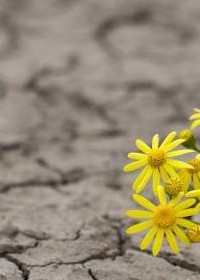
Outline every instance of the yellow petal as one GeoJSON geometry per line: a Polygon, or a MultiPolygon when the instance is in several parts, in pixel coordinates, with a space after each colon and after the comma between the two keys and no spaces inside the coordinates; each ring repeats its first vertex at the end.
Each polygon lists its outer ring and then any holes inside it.
{"type": "Polygon", "coordinates": [[[152,139],[152,149],[157,149],[159,145],[159,135],[157,134],[155,134],[152,139]]]}
{"type": "Polygon", "coordinates": [[[126,211],[125,215],[131,218],[152,218],[154,215],[154,213],[148,211],[136,210],[129,210],[127,211],[126,211]]]}
{"type": "Polygon", "coordinates": [[[200,113],[194,113],[196,114],[192,114],[189,119],[189,120],[200,119],[200,113]]]}
{"type": "Polygon", "coordinates": [[[134,200],[140,205],[149,210],[153,211],[157,208],[156,207],[154,204],[144,197],[140,195],[136,194],[134,194],[133,197],[134,200]]]}
{"type": "Polygon", "coordinates": [[[179,252],[179,248],[176,240],[173,233],[172,233],[171,229],[166,229],[165,231],[167,240],[170,247],[172,251],[176,254],[179,252]]]}
{"type": "Polygon", "coordinates": [[[196,173],[195,175],[194,173],[193,177],[194,187],[196,189],[200,189],[200,183],[199,178],[196,173]]]}
{"type": "Polygon", "coordinates": [[[186,192],[187,192],[191,181],[191,177],[192,177],[191,173],[190,173],[186,170],[182,170],[179,175],[182,183],[183,185],[183,191],[186,192]]]}
{"type": "Polygon", "coordinates": [[[196,120],[191,124],[190,129],[193,130],[200,125],[200,120],[196,120]]]}
{"type": "Polygon", "coordinates": [[[184,150],[179,150],[167,153],[167,157],[174,157],[186,154],[196,152],[194,150],[188,149],[182,149],[184,150]]]}
{"type": "Polygon", "coordinates": [[[160,170],[160,172],[162,177],[165,182],[168,181],[169,177],[168,173],[167,173],[163,167],[161,165],[160,170]]]}
{"type": "Polygon", "coordinates": [[[143,221],[145,222],[138,223],[126,229],[126,233],[129,234],[134,234],[142,231],[148,228],[153,225],[153,221],[151,220],[147,220],[149,221],[143,221]]]}
{"type": "Polygon", "coordinates": [[[131,163],[125,166],[123,170],[125,171],[123,172],[130,172],[140,168],[145,165],[147,161],[145,160],[147,159],[143,160],[142,160],[131,163]]]}
{"type": "Polygon", "coordinates": [[[160,204],[165,205],[166,205],[166,197],[165,192],[163,187],[159,185],[157,189],[159,201],[160,201],[160,204]]]}
{"type": "Polygon", "coordinates": [[[167,162],[174,167],[182,169],[193,169],[195,168],[191,165],[187,163],[177,160],[172,159],[168,159],[167,162]]]}
{"type": "Polygon", "coordinates": [[[151,148],[142,140],[141,139],[137,139],[136,142],[136,147],[143,152],[143,153],[148,154],[151,152],[151,148]]]}
{"type": "Polygon", "coordinates": [[[141,183],[146,175],[147,171],[149,170],[149,166],[147,165],[141,172],[137,177],[135,181],[133,182],[132,187],[133,190],[137,189],[137,188],[141,183]]]}
{"type": "Polygon", "coordinates": [[[131,152],[132,153],[128,153],[128,158],[136,160],[141,160],[147,158],[147,156],[146,155],[141,153],[131,152]]]}
{"type": "Polygon", "coordinates": [[[168,204],[168,205],[172,207],[173,206],[177,205],[179,201],[183,198],[184,194],[184,192],[180,192],[176,197],[172,198],[168,204]]]}
{"type": "Polygon", "coordinates": [[[143,179],[136,189],[136,193],[140,193],[145,187],[147,184],[152,174],[152,169],[149,167],[146,172],[146,174],[145,174],[143,179]]]}
{"type": "Polygon", "coordinates": [[[171,201],[167,204],[172,207],[173,206],[177,205],[179,201],[183,198],[184,194],[184,192],[180,192],[177,196],[170,200],[171,201]]]}
{"type": "Polygon", "coordinates": [[[195,205],[193,204],[197,201],[195,199],[191,198],[189,199],[187,199],[178,204],[174,207],[174,210],[177,211],[177,212],[190,207],[190,206],[195,205]]]}
{"type": "Polygon", "coordinates": [[[164,164],[163,167],[167,173],[168,173],[170,177],[173,177],[176,176],[174,177],[178,176],[178,175],[174,169],[173,167],[168,164],[164,164]]]}
{"type": "Polygon", "coordinates": [[[192,109],[196,112],[200,113],[200,109],[198,108],[197,108],[192,109]]]}
{"type": "Polygon", "coordinates": [[[163,240],[164,234],[164,229],[160,228],[158,228],[156,236],[154,241],[152,250],[153,256],[156,256],[159,252],[161,248],[163,240]]]}
{"type": "Polygon", "coordinates": [[[200,197],[200,189],[196,189],[198,190],[193,190],[186,193],[185,196],[186,197],[190,198],[191,196],[191,198],[194,197],[200,197]]]}
{"type": "Polygon", "coordinates": [[[153,191],[155,196],[157,196],[157,189],[160,183],[160,175],[158,169],[154,169],[153,172],[153,191]]]}
{"type": "Polygon", "coordinates": [[[200,155],[199,153],[196,157],[196,159],[200,159],[200,155]]]}
{"type": "Polygon", "coordinates": [[[179,217],[186,217],[195,215],[199,212],[197,208],[191,208],[189,209],[183,210],[177,213],[176,216],[179,217]]]}
{"type": "Polygon", "coordinates": [[[184,244],[187,246],[189,246],[191,244],[189,239],[185,233],[176,225],[174,225],[172,229],[173,229],[174,232],[177,236],[182,242],[184,244]]]}
{"type": "Polygon", "coordinates": [[[144,238],[143,238],[141,242],[140,247],[141,250],[145,250],[150,244],[154,237],[157,231],[157,227],[155,224],[146,234],[144,238]]]}
{"type": "Polygon", "coordinates": [[[196,224],[188,219],[182,218],[177,218],[176,220],[176,224],[181,226],[185,228],[189,228],[195,225],[196,224]]]}
{"type": "Polygon", "coordinates": [[[184,142],[185,142],[185,139],[179,139],[175,140],[169,144],[165,146],[164,150],[167,152],[175,148],[184,142]]]}
{"type": "Polygon", "coordinates": [[[176,132],[174,131],[170,133],[169,133],[167,137],[165,138],[160,147],[161,148],[165,147],[167,145],[173,141],[176,135],[176,132]]]}
{"type": "Polygon", "coordinates": [[[196,208],[199,213],[200,210],[200,203],[198,203],[195,208],[196,208]]]}

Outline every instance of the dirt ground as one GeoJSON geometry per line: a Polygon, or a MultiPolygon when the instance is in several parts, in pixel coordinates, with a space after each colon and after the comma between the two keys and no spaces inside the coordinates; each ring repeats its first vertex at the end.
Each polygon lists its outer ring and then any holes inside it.
{"type": "Polygon", "coordinates": [[[187,119],[193,108],[200,106],[200,0],[194,0],[4,0],[0,0],[0,258],[0,280],[182,280],[200,280],[200,243],[188,249],[181,247],[181,254],[173,256],[165,245],[158,258],[151,257],[150,251],[141,252],[138,246],[141,236],[129,237],[124,234],[124,228],[130,223],[124,216],[125,210],[135,207],[131,198],[131,183],[134,175],[123,174],[122,167],[127,163],[126,152],[134,149],[134,138],[141,137],[148,140],[156,131],[164,135],[173,130],[179,130],[187,126],[187,119]]]}

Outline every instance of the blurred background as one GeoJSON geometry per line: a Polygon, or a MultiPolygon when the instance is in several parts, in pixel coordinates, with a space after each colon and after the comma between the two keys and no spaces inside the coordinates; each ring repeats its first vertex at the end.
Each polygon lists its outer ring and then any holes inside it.
{"type": "Polygon", "coordinates": [[[188,126],[188,117],[194,107],[200,107],[200,2],[195,0],[19,0],[0,0],[0,277],[10,280],[67,280],[98,280],[199,279],[198,273],[200,269],[198,246],[182,251],[178,257],[174,257],[165,249],[158,259],[138,250],[138,237],[130,238],[124,235],[124,227],[127,223],[124,214],[125,210],[133,207],[131,186],[133,175],[122,174],[122,167],[127,163],[126,156],[127,151],[134,150],[134,139],[140,137],[148,141],[155,132],[164,135],[173,130],[180,130],[188,126]]]}

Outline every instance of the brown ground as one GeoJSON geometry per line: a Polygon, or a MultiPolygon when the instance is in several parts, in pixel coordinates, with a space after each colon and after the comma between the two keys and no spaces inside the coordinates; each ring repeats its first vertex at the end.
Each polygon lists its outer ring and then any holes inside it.
{"type": "Polygon", "coordinates": [[[138,237],[130,238],[124,235],[124,227],[128,222],[124,217],[124,211],[133,206],[131,199],[131,189],[132,175],[124,175],[121,170],[126,161],[125,152],[134,148],[133,139],[139,136],[148,139],[156,132],[163,133],[184,128],[187,124],[187,117],[194,106],[200,106],[200,0],[30,0],[0,0],[0,193],[0,280],[7,280],[183,280],[200,280],[200,244],[188,249],[182,248],[181,253],[175,257],[164,248],[158,258],[153,258],[149,253],[138,250],[138,237]]]}

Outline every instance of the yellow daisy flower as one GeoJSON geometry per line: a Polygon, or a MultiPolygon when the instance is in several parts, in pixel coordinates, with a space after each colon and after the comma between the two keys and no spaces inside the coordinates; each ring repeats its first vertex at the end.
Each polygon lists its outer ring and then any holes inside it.
{"type": "Polygon", "coordinates": [[[192,109],[196,112],[190,116],[190,121],[191,119],[192,123],[190,127],[191,130],[193,130],[200,125],[200,109],[198,108],[196,108],[192,109]]]}
{"type": "Polygon", "coordinates": [[[152,141],[152,148],[147,145],[143,140],[137,139],[135,143],[137,148],[141,151],[140,153],[134,152],[128,153],[128,158],[135,160],[134,162],[129,164],[124,167],[124,172],[129,172],[134,171],[140,168],[144,167],[142,171],[133,183],[132,188],[137,191],[135,193],[140,193],[146,186],[151,177],[153,177],[153,191],[156,196],[156,189],[160,182],[160,173],[165,182],[169,176],[176,176],[177,174],[174,168],[187,169],[193,169],[192,166],[184,162],[177,160],[171,158],[190,153],[195,151],[186,149],[172,151],[186,140],[184,139],[180,139],[174,140],[177,132],[171,132],[164,140],[160,146],[159,143],[159,135],[157,134],[153,136],[152,141]]]}
{"type": "Polygon", "coordinates": [[[179,176],[173,176],[171,177],[167,180],[167,181],[164,186],[166,194],[167,194],[171,197],[175,197],[176,196],[181,192],[183,192],[183,184],[179,176]]]}
{"type": "Polygon", "coordinates": [[[186,192],[188,191],[189,186],[192,180],[194,188],[195,189],[200,189],[200,154],[198,154],[195,158],[189,161],[188,163],[193,166],[193,169],[186,169],[181,171],[179,175],[183,184],[183,191],[186,192]]]}
{"type": "Polygon", "coordinates": [[[177,197],[172,199],[168,203],[164,189],[161,185],[157,187],[159,204],[155,205],[151,202],[142,196],[137,194],[133,195],[133,199],[147,210],[128,210],[126,213],[127,216],[131,218],[143,218],[148,220],[133,225],[126,229],[126,234],[134,234],[140,232],[144,230],[149,229],[148,231],[142,240],[140,246],[141,250],[145,250],[149,246],[153,239],[152,253],[155,257],[158,254],[162,246],[163,240],[165,237],[172,251],[177,254],[179,252],[179,248],[176,240],[175,235],[186,245],[190,245],[190,242],[188,238],[182,228],[190,228],[194,226],[194,222],[193,222],[186,218],[186,217],[195,215],[200,210],[196,207],[190,208],[194,204],[196,200],[192,198],[183,200],[184,201],[178,202],[183,198],[184,192],[180,193],[177,197]]]}
{"type": "Polygon", "coordinates": [[[198,224],[193,225],[192,227],[188,228],[187,235],[189,239],[192,243],[199,243],[200,241],[200,225],[198,224]]]}

